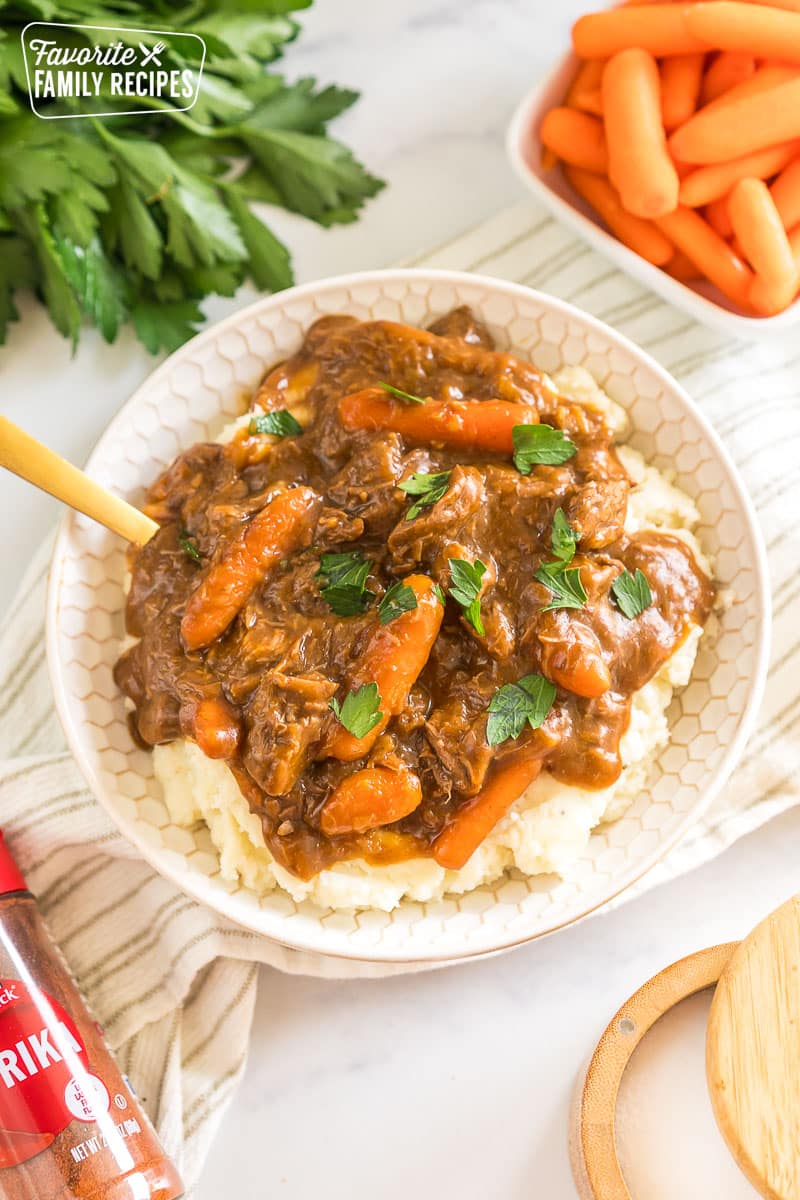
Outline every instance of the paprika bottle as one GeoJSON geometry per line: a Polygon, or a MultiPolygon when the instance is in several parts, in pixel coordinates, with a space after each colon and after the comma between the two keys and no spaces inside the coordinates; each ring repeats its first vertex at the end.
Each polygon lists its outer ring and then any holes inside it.
{"type": "Polygon", "coordinates": [[[125,1078],[121,1074],[47,929],[0,832],[0,1200],[174,1200],[183,1194],[183,1186],[125,1078]]]}

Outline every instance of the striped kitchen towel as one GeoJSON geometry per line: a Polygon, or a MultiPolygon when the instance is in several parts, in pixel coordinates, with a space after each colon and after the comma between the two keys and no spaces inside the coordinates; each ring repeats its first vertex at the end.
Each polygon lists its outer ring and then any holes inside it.
{"type": "MultiPolygon", "coordinates": [[[[329,976],[351,973],[350,964],[299,954],[249,934],[195,904],[142,862],[94,801],[66,751],[53,711],[44,658],[43,611],[48,548],[44,548],[31,568],[0,636],[0,822],[80,983],[191,1189],[216,1126],[243,1070],[255,995],[257,963],[266,962],[284,971],[329,976]]],[[[658,868],[624,897],[699,864],[800,799],[800,639],[796,619],[800,585],[800,411],[794,378],[800,357],[794,336],[745,345],[704,329],[635,283],[531,203],[515,207],[418,260],[417,264],[471,270],[526,283],[569,300],[610,323],[651,352],[688,387],[727,442],[756,502],[770,552],[775,622],[773,661],[761,722],[734,777],[705,818],[658,868]]],[[[358,968],[357,975],[392,973],[397,967],[358,968]]]]}

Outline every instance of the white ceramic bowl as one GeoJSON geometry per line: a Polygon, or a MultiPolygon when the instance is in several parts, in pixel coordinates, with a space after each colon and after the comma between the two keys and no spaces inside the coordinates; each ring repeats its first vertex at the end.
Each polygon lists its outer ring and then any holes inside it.
{"type": "Polygon", "coordinates": [[[112,672],[123,635],[124,543],[76,513],[66,517],[54,552],[48,606],[48,656],[57,709],[75,756],[92,790],[120,828],[153,866],[203,903],[266,937],[313,953],[374,962],[432,962],[465,958],[517,945],[573,921],[601,905],[649,870],[695,821],[722,786],[751,728],[762,690],[768,645],[768,592],[764,552],[750,502],[722,445],[687,395],[652,359],[611,329],[565,303],[515,284],[466,274],[424,270],[389,270],[326,280],[266,298],[199,335],[162,364],[120,411],[92,453],[88,469],[99,481],[134,502],[181,448],[215,436],[221,425],[239,413],[268,366],[296,349],[307,326],[323,313],[340,312],[426,324],[456,305],[469,304],[487,322],[498,342],[550,371],[563,364],[583,364],[630,414],[633,426],[632,444],[660,466],[675,469],[679,485],[695,497],[702,515],[701,540],[716,559],[719,582],[732,591],[715,646],[702,647],[691,686],[671,705],[672,742],[653,766],[651,785],[621,820],[594,835],[569,881],[513,876],[464,896],[427,904],[404,903],[393,914],[327,912],[277,891],[262,898],[222,880],[207,831],[179,829],[170,822],[152,771],[151,756],[133,744],[112,672]]]}
{"type": "Polygon", "coordinates": [[[800,299],[777,316],[765,318],[748,317],[737,310],[718,290],[708,283],[684,284],[631,251],[608,232],[585,201],[575,193],[559,169],[543,170],[541,163],[542,148],[538,133],[542,120],[549,109],[561,104],[579,62],[570,52],[526,95],[517,108],[507,131],[507,152],[514,170],[524,184],[555,217],[573,229],[595,248],[624,270],[667,300],[701,322],[735,337],[756,339],[795,325],[800,319],[800,299]]]}

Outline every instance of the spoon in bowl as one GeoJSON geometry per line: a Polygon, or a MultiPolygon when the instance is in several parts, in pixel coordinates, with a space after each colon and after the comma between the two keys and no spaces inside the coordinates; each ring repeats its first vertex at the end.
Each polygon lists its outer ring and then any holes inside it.
{"type": "Polygon", "coordinates": [[[5,417],[0,415],[0,465],[87,516],[136,545],[143,545],[158,531],[159,525],[139,510],[106,489],[83,472],[34,438],[5,417]]]}

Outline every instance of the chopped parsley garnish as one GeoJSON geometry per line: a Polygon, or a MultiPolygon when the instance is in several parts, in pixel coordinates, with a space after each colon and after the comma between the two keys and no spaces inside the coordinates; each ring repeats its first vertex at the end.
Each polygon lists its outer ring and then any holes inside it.
{"type": "Polygon", "coordinates": [[[448,559],[452,583],[448,590],[450,595],[462,608],[465,619],[482,637],[486,632],[482,621],[480,609],[480,595],[483,576],[488,568],[479,558],[473,563],[459,559],[448,559]]]}
{"type": "Polygon", "coordinates": [[[378,606],[379,619],[382,625],[386,625],[404,613],[417,609],[417,599],[413,589],[409,586],[401,582],[397,582],[388,589],[378,606]]]}
{"type": "Polygon", "coordinates": [[[373,594],[366,589],[365,584],[372,566],[371,561],[366,559],[356,550],[342,553],[326,553],[321,556],[317,577],[326,580],[320,587],[320,593],[335,614],[341,616],[352,616],[364,612],[373,594]]]}
{"type": "Polygon", "coordinates": [[[426,399],[397,388],[392,385],[385,382],[379,382],[378,386],[394,397],[399,399],[408,404],[421,405],[426,403],[426,399]]]}
{"type": "Polygon", "coordinates": [[[611,587],[611,592],[618,607],[626,618],[631,619],[637,616],[654,602],[647,578],[641,570],[637,568],[634,574],[625,570],[616,578],[611,587]]]}
{"type": "Polygon", "coordinates": [[[268,434],[279,437],[302,434],[304,428],[286,408],[256,415],[251,420],[248,427],[249,434],[268,434]]]}
{"type": "Polygon", "coordinates": [[[555,562],[542,565],[535,573],[535,578],[552,592],[552,601],[544,607],[542,611],[564,608],[578,609],[584,606],[587,600],[587,595],[581,581],[579,568],[566,568],[562,562],[555,562]]]}
{"type": "Polygon", "coordinates": [[[494,745],[519,737],[526,724],[535,729],[541,726],[549,713],[556,695],[556,686],[539,674],[531,674],[522,678],[516,683],[508,684],[498,689],[489,705],[486,735],[489,744],[494,745]]]}
{"type": "Polygon", "coordinates": [[[566,565],[570,563],[574,556],[577,542],[577,534],[570,525],[562,509],[558,508],[554,515],[551,533],[551,546],[553,554],[558,561],[566,565]]]}
{"type": "Polygon", "coordinates": [[[381,699],[376,682],[361,685],[355,692],[349,692],[341,705],[334,697],[329,702],[329,706],[342,726],[355,738],[363,738],[381,721],[384,715],[380,710],[381,699]]]}
{"type": "Polygon", "coordinates": [[[446,597],[445,593],[443,589],[439,584],[435,584],[433,590],[437,598],[443,606],[446,604],[446,597]]]}
{"type": "Polygon", "coordinates": [[[518,470],[525,475],[530,474],[534,465],[559,465],[571,458],[577,451],[576,445],[560,430],[546,424],[541,423],[528,425],[517,425],[513,427],[512,434],[514,449],[513,461],[518,470]]]}
{"type": "Polygon", "coordinates": [[[178,539],[178,543],[180,547],[188,557],[199,563],[202,561],[202,553],[197,545],[193,540],[188,530],[183,529],[179,532],[178,539]]]}
{"type": "Polygon", "coordinates": [[[406,515],[406,520],[410,520],[417,516],[423,507],[434,504],[444,496],[448,489],[451,471],[436,473],[415,473],[398,484],[399,489],[408,495],[417,497],[406,515]]]}

